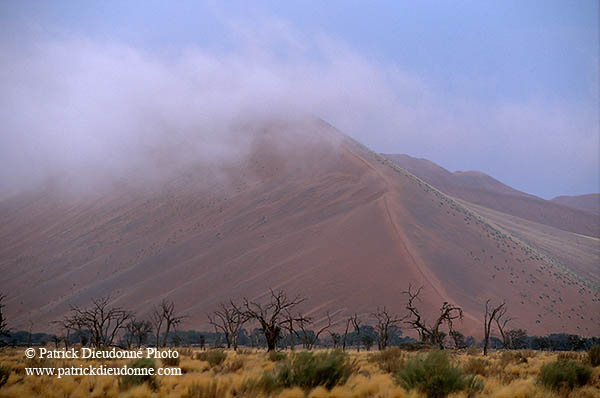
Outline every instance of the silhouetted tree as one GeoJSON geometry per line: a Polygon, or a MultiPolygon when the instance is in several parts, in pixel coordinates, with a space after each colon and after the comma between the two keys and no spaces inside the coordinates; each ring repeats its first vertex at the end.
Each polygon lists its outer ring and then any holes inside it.
{"type": "Polygon", "coordinates": [[[163,300],[158,307],[154,307],[151,317],[151,322],[155,330],[156,344],[157,348],[161,347],[160,338],[162,327],[165,324],[165,332],[163,336],[162,346],[167,346],[168,338],[171,329],[176,328],[186,316],[181,316],[175,315],[174,303],[166,300],[163,300]]]}
{"type": "Polygon", "coordinates": [[[125,341],[128,348],[130,348],[135,342],[139,348],[144,343],[148,336],[152,331],[152,326],[151,322],[143,320],[138,320],[134,317],[130,319],[125,328],[126,330],[125,341]]]}
{"type": "Polygon", "coordinates": [[[302,323],[302,327],[305,328],[305,324],[310,323],[310,318],[306,318],[299,314],[295,316],[292,315],[289,309],[285,309],[284,319],[282,323],[282,328],[286,330],[288,333],[290,349],[294,351],[295,345],[294,336],[299,336],[298,332],[296,329],[296,325],[302,323]]]}
{"type": "Polygon", "coordinates": [[[346,325],[345,330],[343,336],[342,347],[343,351],[345,351],[349,327],[351,323],[351,319],[349,317],[346,322],[346,325]]]}
{"type": "Polygon", "coordinates": [[[283,324],[286,320],[286,312],[291,312],[294,308],[306,299],[297,296],[293,299],[289,299],[284,291],[280,289],[276,294],[272,289],[271,292],[269,303],[263,304],[244,298],[245,313],[248,318],[257,321],[260,325],[267,343],[267,347],[268,351],[273,351],[276,347],[277,341],[279,340],[283,324]]]}
{"type": "Polygon", "coordinates": [[[390,315],[387,310],[385,306],[381,310],[378,306],[375,313],[371,314],[376,320],[376,324],[375,329],[377,334],[378,350],[384,350],[388,345],[389,337],[389,333],[390,327],[395,326],[407,317],[402,317],[390,315]]]}
{"type": "Polygon", "coordinates": [[[505,333],[505,329],[508,323],[514,319],[506,316],[507,309],[505,304],[497,313],[494,319],[503,341],[503,348],[508,348],[510,343],[509,336],[505,333]]]}
{"type": "Polygon", "coordinates": [[[507,332],[508,340],[510,344],[509,348],[514,349],[521,349],[526,348],[527,344],[527,334],[526,330],[522,329],[515,329],[507,332]]]}
{"type": "Polygon", "coordinates": [[[461,332],[452,330],[449,334],[452,339],[454,343],[455,348],[460,349],[466,348],[465,337],[461,332]]]}
{"type": "Polygon", "coordinates": [[[330,336],[332,340],[333,348],[337,348],[339,346],[341,337],[340,338],[340,334],[336,332],[333,332],[329,331],[330,336]]]}
{"type": "Polygon", "coordinates": [[[4,337],[8,337],[9,336],[9,332],[6,319],[5,317],[4,310],[5,305],[4,302],[6,298],[6,294],[0,293],[0,344],[4,343],[3,342],[2,338],[4,337]]]}
{"type": "Polygon", "coordinates": [[[350,321],[354,328],[357,336],[356,342],[357,344],[357,352],[360,352],[360,346],[361,342],[360,333],[360,326],[362,322],[362,321],[358,316],[356,313],[352,316],[351,315],[350,321]]]}
{"type": "Polygon", "coordinates": [[[248,318],[247,314],[230,300],[230,304],[221,303],[221,309],[214,312],[214,315],[207,314],[210,323],[215,327],[215,331],[221,330],[225,336],[227,348],[233,347],[237,351],[239,334],[245,322],[247,322],[248,318]]]}
{"type": "Polygon", "coordinates": [[[550,344],[548,336],[534,336],[532,340],[532,347],[533,349],[542,350],[542,351],[548,349],[550,346],[550,344]]]}
{"type": "Polygon", "coordinates": [[[54,343],[55,347],[56,350],[57,348],[58,350],[61,339],[58,335],[52,335],[52,339],[54,343]]]}
{"type": "Polygon", "coordinates": [[[66,317],[61,320],[52,322],[53,323],[61,327],[64,331],[64,336],[62,340],[63,340],[65,345],[65,349],[69,349],[69,343],[70,331],[72,330],[73,326],[70,317],[66,317]]]}
{"type": "Polygon", "coordinates": [[[114,340],[119,331],[124,328],[126,323],[134,314],[119,307],[113,307],[109,306],[110,300],[110,296],[98,299],[93,299],[90,307],[83,309],[77,306],[72,307],[73,315],[65,319],[66,324],[75,326],[80,333],[80,339],[82,329],[89,330],[91,346],[100,347],[113,345],[114,340]]]}
{"type": "Polygon", "coordinates": [[[486,300],[484,322],[484,339],[483,356],[487,355],[488,347],[492,323],[495,319],[498,323],[497,318],[502,312],[505,305],[505,301],[496,307],[490,306],[490,299],[486,300]]]}
{"type": "Polygon", "coordinates": [[[308,330],[307,326],[311,324],[312,322],[311,318],[298,315],[298,327],[302,334],[300,335],[296,332],[303,342],[304,349],[311,350],[318,341],[320,335],[331,327],[331,319],[329,313],[327,313],[327,324],[326,324],[315,332],[311,330],[308,330]]]}
{"type": "Polygon", "coordinates": [[[370,351],[371,346],[372,347],[374,340],[372,335],[368,334],[364,334],[362,338],[363,345],[364,345],[368,352],[369,351],[370,351]]]}
{"type": "Polygon", "coordinates": [[[568,335],[568,350],[576,351],[583,350],[585,346],[585,339],[581,338],[580,336],[574,335],[568,335]]]}
{"type": "Polygon", "coordinates": [[[33,323],[30,319],[29,324],[28,333],[27,346],[27,347],[31,347],[32,337],[32,333],[33,323]]]}
{"type": "Polygon", "coordinates": [[[409,312],[409,320],[405,322],[416,330],[419,336],[421,341],[436,344],[443,349],[443,339],[440,330],[441,326],[446,323],[450,332],[453,332],[453,321],[457,319],[462,320],[463,312],[461,308],[444,301],[440,310],[440,314],[430,327],[423,319],[419,310],[416,306],[415,300],[420,300],[419,295],[422,290],[422,286],[414,292],[410,283],[408,290],[403,293],[408,295],[408,302],[406,306],[409,312]]]}

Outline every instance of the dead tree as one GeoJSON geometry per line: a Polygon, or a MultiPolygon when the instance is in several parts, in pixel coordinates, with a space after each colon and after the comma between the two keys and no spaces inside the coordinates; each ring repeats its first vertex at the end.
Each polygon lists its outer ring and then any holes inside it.
{"type": "Polygon", "coordinates": [[[452,331],[448,334],[454,343],[455,348],[457,349],[461,349],[466,348],[465,339],[465,337],[461,332],[457,331],[452,331]]]}
{"type": "Polygon", "coordinates": [[[70,323],[76,325],[80,329],[88,329],[90,334],[90,341],[91,345],[98,348],[112,345],[118,332],[125,327],[125,324],[134,314],[119,307],[109,307],[110,298],[109,296],[98,299],[93,299],[92,304],[89,308],[83,309],[77,306],[72,307],[73,314],[70,319],[70,323]]]}
{"type": "Polygon", "coordinates": [[[221,309],[214,312],[213,315],[207,314],[210,324],[214,326],[216,331],[221,330],[225,336],[228,350],[232,346],[237,351],[239,334],[244,324],[248,319],[244,311],[243,311],[232,302],[229,304],[221,303],[221,309]]]}
{"type": "Polygon", "coordinates": [[[496,320],[497,323],[499,314],[503,314],[505,306],[505,301],[496,307],[490,306],[490,299],[486,300],[484,322],[484,339],[483,356],[487,355],[489,341],[492,322],[496,320]]]}
{"type": "Polygon", "coordinates": [[[6,294],[0,293],[0,342],[2,339],[2,337],[8,336],[8,327],[6,319],[4,315],[4,309],[5,305],[4,302],[6,298],[6,294]]]}
{"type": "Polygon", "coordinates": [[[282,328],[287,331],[290,341],[290,350],[294,351],[295,347],[295,344],[294,337],[297,333],[295,329],[296,318],[292,316],[290,312],[286,310],[285,313],[285,318],[283,322],[282,323],[282,328]]]}
{"type": "Polygon", "coordinates": [[[149,335],[152,333],[152,325],[150,321],[146,320],[139,323],[135,333],[138,347],[141,347],[144,343],[149,335]]]}
{"type": "Polygon", "coordinates": [[[334,332],[328,331],[332,340],[333,348],[338,348],[338,347],[340,343],[340,334],[336,332],[334,332]]]}
{"type": "Polygon", "coordinates": [[[69,337],[72,326],[71,320],[68,318],[70,317],[66,317],[61,320],[52,322],[52,323],[57,325],[61,327],[65,332],[63,340],[65,345],[65,349],[69,349],[69,337]]]}
{"type": "Polygon", "coordinates": [[[129,321],[125,326],[125,332],[124,339],[125,345],[127,349],[131,349],[134,339],[134,333],[136,326],[137,321],[133,318],[129,320],[129,321]]]}
{"type": "Polygon", "coordinates": [[[31,347],[32,343],[32,335],[33,321],[30,320],[29,322],[28,335],[27,343],[27,347],[31,347]]]}
{"type": "Polygon", "coordinates": [[[69,337],[72,329],[75,332],[79,340],[80,345],[82,346],[86,345],[87,341],[83,331],[84,327],[85,327],[82,319],[74,315],[67,315],[61,320],[53,322],[62,327],[65,331],[66,338],[65,339],[65,348],[69,349],[69,337]]]}
{"type": "Polygon", "coordinates": [[[166,346],[168,341],[169,334],[172,328],[176,328],[186,316],[179,316],[175,315],[174,303],[170,302],[165,299],[160,304],[158,307],[154,307],[151,317],[151,322],[156,333],[156,347],[166,346]],[[166,327],[163,337],[162,344],[160,342],[160,336],[163,324],[166,327]]]}
{"type": "Polygon", "coordinates": [[[158,348],[160,347],[160,335],[164,321],[164,319],[161,312],[158,307],[154,307],[150,317],[150,321],[153,327],[155,334],[155,347],[158,348]]]}
{"type": "Polygon", "coordinates": [[[252,319],[259,323],[266,339],[268,351],[275,350],[277,342],[280,337],[281,331],[286,321],[286,312],[291,312],[298,305],[306,300],[297,295],[294,299],[289,299],[284,291],[280,290],[276,293],[270,289],[270,299],[268,303],[263,304],[244,298],[244,312],[248,319],[252,319]]]}
{"type": "Polygon", "coordinates": [[[375,328],[377,335],[378,349],[383,350],[387,347],[389,338],[389,328],[393,326],[397,326],[397,324],[407,318],[405,317],[393,316],[389,314],[385,306],[381,310],[378,306],[375,313],[371,314],[376,320],[376,324],[375,328]]]}
{"type": "Polygon", "coordinates": [[[141,347],[147,337],[153,330],[152,325],[149,321],[137,320],[134,316],[127,324],[125,328],[126,330],[126,342],[128,349],[136,342],[137,347],[141,347]]]}
{"type": "Polygon", "coordinates": [[[61,337],[57,335],[53,335],[51,336],[55,346],[55,349],[58,350],[61,339],[61,337]]]}
{"type": "Polygon", "coordinates": [[[440,314],[430,327],[422,317],[419,310],[416,306],[415,301],[420,300],[419,295],[423,288],[422,286],[414,292],[410,283],[408,290],[403,293],[408,295],[408,302],[406,307],[409,312],[406,323],[416,330],[421,341],[432,344],[436,344],[443,349],[443,343],[442,334],[439,329],[445,322],[450,332],[453,332],[453,321],[457,319],[462,320],[463,316],[463,312],[461,308],[444,301],[440,310],[440,314]]]}
{"type": "Polygon", "coordinates": [[[360,352],[360,345],[361,341],[360,336],[360,326],[362,322],[362,321],[358,316],[356,313],[354,315],[350,317],[350,321],[354,328],[357,335],[357,352],[360,352]]]}
{"type": "Polygon", "coordinates": [[[505,331],[508,323],[513,320],[513,318],[506,316],[507,310],[506,306],[503,306],[497,313],[494,318],[498,329],[501,335],[503,343],[503,348],[508,349],[510,337],[505,331]]]}
{"type": "Polygon", "coordinates": [[[347,338],[349,327],[351,323],[351,319],[349,317],[346,322],[345,333],[344,331],[342,346],[343,351],[345,351],[346,347],[347,338]]]}
{"type": "Polygon", "coordinates": [[[315,345],[318,341],[321,334],[330,328],[332,324],[331,319],[329,313],[327,313],[327,324],[322,327],[315,332],[307,328],[313,321],[309,318],[299,315],[297,319],[298,327],[302,333],[302,337],[303,345],[305,349],[309,350],[313,349],[315,345]]]}

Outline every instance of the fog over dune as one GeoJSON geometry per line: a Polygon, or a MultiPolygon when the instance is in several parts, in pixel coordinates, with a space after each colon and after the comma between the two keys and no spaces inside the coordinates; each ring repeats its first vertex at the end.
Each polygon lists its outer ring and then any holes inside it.
{"type": "Polygon", "coordinates": [[[569,103],[531,101],[515,103],[487,104],[438,92],[421,79],[353,49],[351,45],[324,35],[305,35],[283,20],[271,18],[258,24],[230,23],[230,33],[236,46],[220,50],[192,47],[153,51],[63,31],[24,31],[0,42],[0,119],[4,122],[0,134],[0,197],[59,178],[73,192],[97,189],[128,174],[149,182],[166,170],[157,151],[174,155],[166,162],[174,166],[190,161],[221,162],[244,155],[252,138],[238,132],[241,125],[268,120],[301,120],[310,117],[320,117],[377,151],[426,154],[434,160],[470,157],[473,165],[481,165],[486,158],[505,166],[509,173],[527,172],[551,183],[557,176],[563,178],[566,166],[589,181],[597,175],[598,135],[589,133],[597,127],[596,110],[569,103]]]}

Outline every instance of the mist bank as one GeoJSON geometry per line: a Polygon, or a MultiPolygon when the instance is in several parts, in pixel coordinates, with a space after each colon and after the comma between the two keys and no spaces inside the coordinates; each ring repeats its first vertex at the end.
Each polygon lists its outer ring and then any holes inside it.
{"type": "Polygon", "coordinates": [[[60,180],[61,189],[74,192],[100,191],[126,177],[149,183],[170,175],[170,170],[186,168],[189,163],[224,164],[246,155],[252,144],[252,128],[273,120],[290,123],[311,118],[322,118],[378,152],[400,152],[430,158],[450,169],[480,169],[522,190],[543,196],[550,191],[563,194],[594,185],[598,180],[598,160],[597,111],[578,104],[535,98],[525,101],[482,101],[442,92],[419,77],[355,50],[348,44],[325,35],[305,35],[283,20],[268,20],[264,26],[232,22],[230,29],[236,46],[220,50],[192,47],[152,51],[121,43],[98,40],[66,31],[14,32],[13,37],[0,41],[0,83],[4,89],[0,101],[0,116],[4,122],[0,139],[0,197],[60,180]]]}

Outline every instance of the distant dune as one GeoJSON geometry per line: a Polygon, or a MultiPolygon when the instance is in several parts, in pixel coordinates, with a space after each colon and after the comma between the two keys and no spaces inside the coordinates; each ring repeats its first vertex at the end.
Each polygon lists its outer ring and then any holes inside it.
{"type": "Polygon", "coordinates": [[[568,196],[564,195],[553,198],[552,201],[553,202],[567,206],[577,209],[588,211],[600,215],[600,194],[596,193],[597,194],[589,194],[573,196],[568,196]]]}
{"type": "Polygon", "coordinates": [[[465,334],[480,335],[485,300],[506,301],[513,326],[525,328],[532,334],[560,332],[594,335],[600,334],[600,300],[598,296],[598,240],[568,232],[572,230],[598,237],[589,214],[554,203],[537,207],[543,200],[521,193],[486,176],[472,173],[446,174],[430,162],[422,161],[430,174],[440,178],[429,182],[418,166],[409,172],[318,120],[299,124],[272,123],[253,131],[252,147],[248,155],[221,166],[190,165],[163,183],[143,188],[127,180],[98,196],[68,197],[50,187],[0,200],[0,290],[7,294],[6,311],[12,329],[26,328],[31,320],[36,330],[52,328],[50,322],[63,316],[73,304],[85,305],[93,298],[110,294],[114,303],[137,311],[142,316],[147,315],[152,305],[167,297],[188,317],[182,328],[207,329],[206,312],[214,311],[220,301],[264,298],[271,287],[307,297],[304,311],[319,320],[329,311],[337,322],[356,312],[369,323],[369,314],[383,304],[393,312],[403,313],[405,298],[401,293],[409,284],[425,286],[421,309],[430,320],[444,301],[458,304],[465,310],[465,321],[454,326],[465,334]],[[499,222],[507,218],[487,208],[504,208],[504,198],[510,198],[507,207],[515,216],[502,227],[499,222]],[[564,222],[567,232],[535,223],[531,219],[553,224],[564,222]],[[457,192],[479,205],[461,201],[457,192]],[[579,219],[583,213],[589,222],[579,219]]]}
{"type": "MultiPolygon", "coordinates": [[[[579,206],[571,206],[558,200],[549,201],[514,189],[483,173],[474,171],[458,171],[453,173],[426,159],[418,159],[402,154],[389,154],[384,156],[391,160],[399,166],[418,177],[450,195],[479,205],[528,220],[558,228],[563,230],[594,237],[600,237],[600,215],[591,215],[587,212],[581,211],[579,206]]],[[[574,201],[583,203],[583,199],[574,201]]]]}

